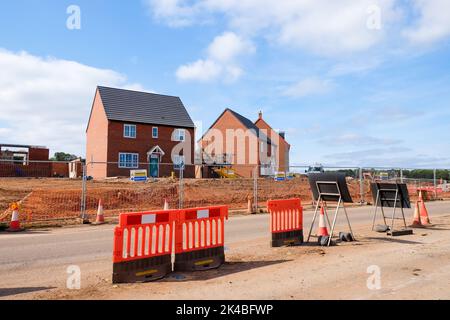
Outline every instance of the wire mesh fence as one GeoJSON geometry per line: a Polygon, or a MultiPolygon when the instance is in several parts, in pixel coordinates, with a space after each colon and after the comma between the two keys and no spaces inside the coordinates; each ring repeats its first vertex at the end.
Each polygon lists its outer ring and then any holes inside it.
{"type": "MultiPolygon", "coordinates": [[[[305,205],[312,204],[313,200],[307,176],[311,172],[340,172],[346,175],[350,192],[355,203],[372,204],[371,183],[378,181],[406,183],[412,199],[415,200],[420,190],[427,199],[450,199],[450,186],[448,177],[449,171],[431,170],[431,178],[417,169],[367,168],[345,167],[325,167],[293,166],[275,169],[251,165],[179,165],[159,163],[155,161],[150,163],[104,162],[88,163],[77,172],[73,179],[69,179],[70,169],[68,174],[54,175],[61,178],[54,178],[44,170],[41,176],[38,170],[39,166],[29,166],[34,172],[27,175],[0,177],[0,223],[9,221],[12,213],[8,206],[13,202],[19,202],[21,220],[28,223],[77,221],[81,218],[94,220],[101,199],[105,217],[114,217],[123,212],[158,210],[163,208],[166,200],[171,209],[177,208],[216,205],[228,205],[231,212],[242,213],[264,211],[266,201],[272,199],[286,199],[299,196],[305,205]],[[132,171],[135,178],[143,181],[131,181],[132,171]],[[427,178],[418,178],[419,174],[427,178]]],[[[3,168],[0,160],[0,172],[10,172],[3,168]]],[[[71,164],[67,162],[57,164],[66,167],[71,164]]],[[[52,163],[40,162],[51,167],[52,163]]],[[[3,163],[10,167],[10,163],[3,163]]]]}

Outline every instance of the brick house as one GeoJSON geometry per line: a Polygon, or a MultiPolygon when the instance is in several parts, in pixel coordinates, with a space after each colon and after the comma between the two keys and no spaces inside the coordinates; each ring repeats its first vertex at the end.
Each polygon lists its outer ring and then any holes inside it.
{"type": "Polygon", "coordinates": [[[243,177],[253,177],[255,174],[255,166],[260,166],[256,172],[257,176],[269,176],[274,174],[279,168],[286,168],[282,171],[288,171],[289,148],[290,147],[282,136],[274,131],[262,118],[261,112],[259,118],[255,123],[236,112],[227,108],[210,127],[199,142],[201,146],[203,162],[206,164],[231,167],[237,174],[243,177]],[[279,147],[280,141],[283,145],[279,147]]]}
{"type": "Polygon", "coordinates": [[[278,132],[273,129],[263,118],[262,112],[260,112],[259,117],[255,124],[258,128],[266,131],[269,137],[277,136],[278,144],[277,153],[278,151],[278,160],[276,164],[276,170],[280,172],[289,172],[290,160],[290,144],[286,140],[286,135],[284,131],[280,131],[278,132]]]}
{"type": "Polygon", "coordinates": [[[98,86],[96,91],[86,131],[87,142],[86,151],[87,175],[97,179],[120,176],[130,177],[130,170],[141,169],[146,169],[149,176],[156,177],[170,176],[172,172],[178,173],[173,163],[185,162],[186,166],[184,173],[184,177],[194,177],[195,170],[193,165],[194,153],[194,138],[195,126],[182,102],[179,97],[98,86]],[[176,153],[172,156],[172,151],[179,149],[176,153]]]}
{"type": "Polygon", "coordinates": [[[26,145],[8,144],[0,143],[0,177],[50,177],[52,174],[52,163],[49,162],[49,150],[47,147],[26,145]]]}

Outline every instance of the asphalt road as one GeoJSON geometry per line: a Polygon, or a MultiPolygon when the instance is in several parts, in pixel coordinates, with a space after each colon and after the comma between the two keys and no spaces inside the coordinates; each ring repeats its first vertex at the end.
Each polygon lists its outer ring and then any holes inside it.
{"type": "MultiPolygon", "coordinates": [[[[54,288],[65,288],[67,276],[66,270],[68,266],[73,265],[81,266],[83,281],[89,281],[96,278],[100,274],[109,274],[108,270],[112,269],[111,259],[112,255],[113,225],[105,225],[103,226],[86,226],[50,229],[30,231],[16,234],[0,233],[0,299],[7,299],[19,297],[23,294],[54,288]]],[[[265,238],[270,241],[268,214],[261,215],[231,217],[226,225],[225,239],[227,244],[265,238]]],[[[373,207],[347,208],[352,225],[366,225],[370,229],[373,216],[373,207]]],[[[426,203],[431,216],[449,215],[450,211],[450,201],[426,203]]],[[[305,237],[312,218],[312,211],[306,211],[304,216],[305,237]]],[[[342,211],[337,223],[337,231],[343,231],[346,224],[344,216],[342,211]]],[[[412,210],[406,210],[407,223],[411,223],[412,210]]]]}

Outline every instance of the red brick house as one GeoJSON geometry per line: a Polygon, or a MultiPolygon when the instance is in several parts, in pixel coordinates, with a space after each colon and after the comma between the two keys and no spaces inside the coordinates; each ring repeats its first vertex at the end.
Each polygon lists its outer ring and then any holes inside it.
{"type": "Polygon", "coordinates": [[[96,91],[86,132],[87,139],[86,152],[87,174],[95,179],[120,176],[130,177],[130,170],[146,169],[149,176],[156,177],[170,176],[172,172],[178,173],[173,164],[183,161],[186,165],[184,177],[194,177],[195,170],[193,165],[194,153],[194,138],[195,126],[182,102],[179,97],[98,86],[96,91]],[[172,155],[173,151],[180,149],[172,155]]]}
{"type": "Polygon", "coordinates": [[[255,124],[259,129],[264,129],[269,137],[277,136],[278,146],[277,150],[278,154],[278,160],[276,164],[276,170],[280,172],[289,172],[290,160],[290,144],[286,141],[286,137],[285,132],[281,131],[277,132],[264,120],[262,112],[260,112],[259,117],[255,124]]]}
{"type": "Polygon", "coordinates": [[[267,124],[262,118],[262,112],[259,118],[255,123],[231,109],[226,109],[211,126],[201,139],[200,143],[202,150],[203,163],[211,165],[223,165],[232,168],[239,175],[243,177],[252,177],[256,174],[259,176],[269,176],[274,174],[279,168],[287,168],[282,171],[288,171],[288,157],[289,147],[285,146],[286,141],[267,124]],[[280,149],[284,156],[280,157],[280,149]],[[282,147],[278,147],[281,141],[282,147]],[[255,172],[255,166],[259,169],[255,172]]]}
{"type": "Polygon", "coordinates": [[[0,142],[0,177],[50,177],[52,174],[52,163],[49,162],[49,148],[40,146],[5,144],[0,142]]]}

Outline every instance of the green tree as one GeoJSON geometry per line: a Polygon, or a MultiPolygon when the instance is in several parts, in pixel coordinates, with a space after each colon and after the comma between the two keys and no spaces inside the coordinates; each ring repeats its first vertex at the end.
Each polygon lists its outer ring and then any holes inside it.
{"type": "Polygon", "coordinates": [[[56,152],[52,158],[49,160],[56,161],[71,161],[79,158],[79,157],[75,155],[62,152],[56,152]]]}

